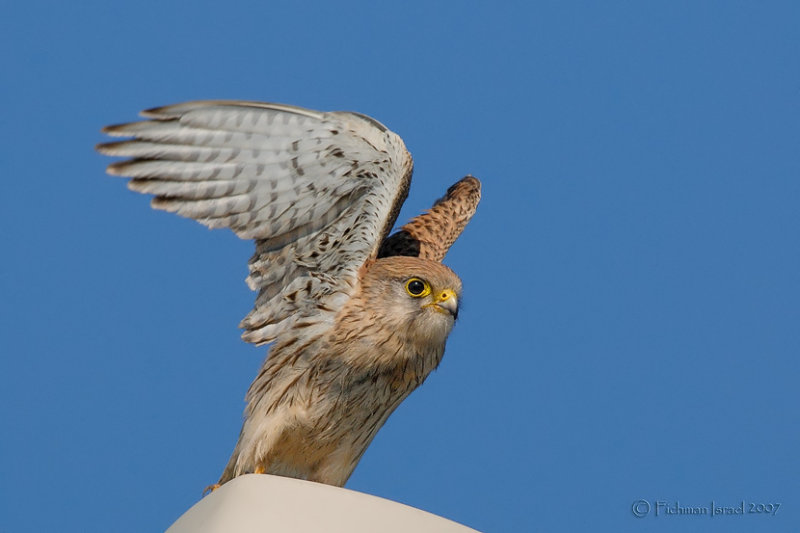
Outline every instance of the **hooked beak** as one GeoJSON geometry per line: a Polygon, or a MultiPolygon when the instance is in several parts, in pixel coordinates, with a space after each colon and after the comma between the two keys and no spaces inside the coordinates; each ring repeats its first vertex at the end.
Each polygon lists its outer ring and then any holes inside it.
{"type": "Polygon", "coordinates": [[[434,297],[434,302],[425,306],[426,307],[431,307],[438,312],[449,314],[455,319],[458,317],[458,302],[456,294],[452,289],[444,289],[434,297]]]}

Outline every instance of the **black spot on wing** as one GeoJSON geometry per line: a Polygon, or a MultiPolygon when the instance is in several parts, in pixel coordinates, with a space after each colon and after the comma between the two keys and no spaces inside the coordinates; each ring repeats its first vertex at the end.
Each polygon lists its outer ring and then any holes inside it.
{"type": "Polygon", "coordinates": [[[378,258],[394,256],[404,256],[419,257],[420,253],[420,242],[403,229],[386,238],[382,243],[378,253],[378,258]]]}

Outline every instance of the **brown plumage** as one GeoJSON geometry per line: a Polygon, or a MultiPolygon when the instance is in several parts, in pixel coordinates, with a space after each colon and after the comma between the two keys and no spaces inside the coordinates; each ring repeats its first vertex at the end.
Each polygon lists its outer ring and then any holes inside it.
{"type": "Polygon", "coordinates": [[[402,255],[418,257],[435,261],[441,261],[474,213],[480,198],[480,181],[470,175],[450,186],[445,196],[435,202],[431,209],[413,219],[403,226],[401,230],[384,240],[379,251],[379,257],[402,255]]]}
{"type": "Polygon", "coordinates": [[[433,207],[387,238],[410,184],[412,160],[399,137],[371,118],[352,113],[324,113],[283,105],[248,102],[211,101],[180,104],[144,112],[151,120],[108,127],[104,132],[133,139],[97,146],[102,153],[133,158],[110,165],[109,173],[132,177],[130,188],[155,195],[153,206],[196,219],[212,228],[225,227],[257,243],[247,282],[259,292],[255,307],[242,322],[245,340],[256,344],[275,343],[246,396],[245,418],[238,443],[218,483],[222,484],[243,473],[264,472],[343,486],[388,415],[438,366],[456,317],[461,290],[461,280],[440,261],[470,219],[480,198],[480,181],[469,176],[454,184],[433,207]]]}

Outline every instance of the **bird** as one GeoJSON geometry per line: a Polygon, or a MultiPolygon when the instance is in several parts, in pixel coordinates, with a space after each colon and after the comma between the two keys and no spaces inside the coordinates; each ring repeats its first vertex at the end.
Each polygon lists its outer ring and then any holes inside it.
{"type": "Polygon", "coordinates": [[[207,100],[181,103],[141,111],[142,120],[102,128],[106,135],[126,138],[96,145],[101,154],[124,158],[108,165],[108,174],[131,178],[126,184],[132,191],[152,195],[151,207],[196,220],[209,228],[227,228],[256,244],[246,282],[257,294],[254,307],[240,323],[245,342],[269,346],[265,360],[246,394],[242,429],[232,454],[213,490],[242,474],[272,474],[339,486],[344,486],[373,438],[399,404],[440,364],[462,300],[462,280],[441,261],[475,212],[481,196],[481,182],[470,174],[453,184],[432,206],[390,235],[409,190],[413,161],[401,138],[377,120],[357,112],[323,112],[282,104],[229,100],[207,100]]]}

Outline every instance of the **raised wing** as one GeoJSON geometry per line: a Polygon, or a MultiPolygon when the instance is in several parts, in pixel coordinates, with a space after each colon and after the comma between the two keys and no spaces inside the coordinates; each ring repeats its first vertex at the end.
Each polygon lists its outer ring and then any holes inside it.
{"type": "Polygon", "coordinates": [[[256,240],[256,252],[249,263],[248,285],[259,292],[254,309],[242,322],[244,340],[258,344],[271,342],[283,331],[296,325],[312,329],[329,327],[335,314],[356,288],[359,268],[369,259],[375,257],[408,192],[413,162],[401,139],[374,119],[350,112],[320,112],[284,105],[236,101],[197,101],[152,109],[141,113],[150,120],[106,127],[104,133],[133,139],[97,145],[103,154],[132,158],[109,165],[108,173],[133,178],[127,185],[134,191],[155,195],[151,206],[197,220],[210,228],[231,228],[239,237],[256,240]]]}
{"type": "Polygon", "coordinates": [[[450,247],[460,234],[475,212],[481,196],[481,185],[479,179],[468,175],[450,187],[444,197],[436,201],[431,209],[414,218],[382,243],[378,257],[395,256],[413,256],[434,261],[442,261],[450,247]]]}

